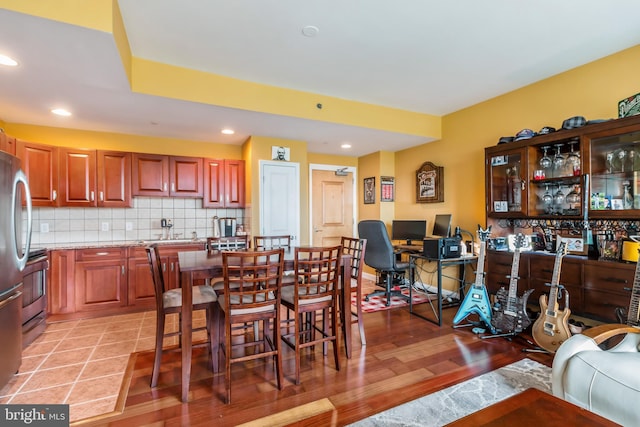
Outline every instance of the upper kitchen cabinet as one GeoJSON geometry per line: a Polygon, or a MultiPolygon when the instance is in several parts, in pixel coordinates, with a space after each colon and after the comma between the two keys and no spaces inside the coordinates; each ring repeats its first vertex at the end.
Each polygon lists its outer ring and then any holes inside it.
{"type": "Polygon", "coordinates": [[[130,153],[113,152],[50,146],[18,141],[18,155],[22,160],[22,166],[28,178],[34,206],[67,207],[132,207],[130,184],[131,166],[130,153]]]}
{"type": "Polygon", "coordinates": [[[97,205],[100,207],[132,207],[131,184],[131,153],[126,152],[104,151],[97,151],[97,205]]]}
{"type": "Polygon", "coordinates": [[[198,198],[203,197],[203,162],[202,158],[170,156],[134,153],[132,168],[132,184],[134,196],[154,196],[191,197],[198,198]]]}
{"type": "Polygon", "coordinates": [[[58,192],[58,148],[56,147],[18,140],[16,153],[22,162],[22,168],[27,176],[32,199],[33,206],[47,206],[52,207],[57,206],[58,192]]]}
{"type": "Polygon", "coordinates": [[[63,147],[59,149],[59,183],[60,195],[58,199],[58,206],[79,207],[131,207],[131,188],[130,184],[131,168],[131,160],[130,153],[94,150],[77,149],[63,147]]]}
{"type": "Polygon", "coordinates": [[[59,206],[80,207],[96,207],[96,150],[75,149],[62,147],[59,150],[59,169],[60,173],[59,180],[59,206]]]}
{"type": "Polygon", "coordinates": [[[6,134],[0,129],[0,151],[3,151],[16,156],[16,138],[10,136],[6,134]]]}
{"type": "Polygon", "coordinates": [[[232,160],[204,159],[205,166],[203,207],[210,207],[241,208],[245,206],[245,162],[242,160],[232,160]]]}

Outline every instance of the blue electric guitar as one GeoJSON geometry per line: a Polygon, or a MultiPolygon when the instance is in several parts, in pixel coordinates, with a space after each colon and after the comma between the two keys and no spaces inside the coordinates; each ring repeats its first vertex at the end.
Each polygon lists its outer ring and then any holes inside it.
{"type": "Polygon", "coordinates": [[[487,241],[491,231],[491,225],[486,230],[482,230],[478,225],[478,234],[480,241],[480,249],[478,258],[475,283],[469,289],[460,307],[453,320],[453,325],[456,325],[468,316],[476,313],[479,317],[494,334],[496,329],[492,326],[491,317],[491,305],[484,282],[484,276],[485,254],[487,241]]]}

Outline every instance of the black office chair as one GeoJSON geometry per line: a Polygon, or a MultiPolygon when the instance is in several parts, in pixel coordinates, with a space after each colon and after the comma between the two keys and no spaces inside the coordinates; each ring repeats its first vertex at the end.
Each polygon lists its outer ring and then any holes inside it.
{"type": "Polygon", "coordinates": [[[376,284],[384,289],[368,294],[364,299],[368,301],[370,297],[377,295],[385,295],[386,299],[386,305],[389,306],[391,302],[391,297],[395,295],[408,300],[408,296],[402,294],[401,290],[393,288],[403,283],[406,271],[409,267],[409,264],[405,262],[399,262],[395,253],[384,223],[379,220],[364,220],[358,223],[359,238],[367,240],[367,249],[365,253],[364,262],[366,265],[376,270],[380,277],[376,284]]]}

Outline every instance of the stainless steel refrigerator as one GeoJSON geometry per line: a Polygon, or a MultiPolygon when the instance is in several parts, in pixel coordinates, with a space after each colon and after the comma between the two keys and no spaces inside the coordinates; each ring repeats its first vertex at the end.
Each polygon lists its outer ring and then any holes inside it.
{"type": "Polygon", "coordinates": [[[26,264],[29,251],[31,235],[31,199],[26,176],[20,168],[20,159],[7,153],[0,152],[0,388],[4,387],[18,370],[21,364],[22,340],[22,272],[26,264]],[[23,211],[22,200],[26,201],[27,217],[24,228],[22,216],[23,211]]]}

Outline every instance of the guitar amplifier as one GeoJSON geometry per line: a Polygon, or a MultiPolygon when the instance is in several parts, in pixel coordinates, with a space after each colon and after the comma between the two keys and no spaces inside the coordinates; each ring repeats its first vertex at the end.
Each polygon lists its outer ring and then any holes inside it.
{"type": "Polygon", "coordinates": [[[461,239],[454,237],[449,238],[433,237],[426,237],[423,241],[423,256],[432,259],[455,258],[460,257],[460,249],[461,239]]]}

